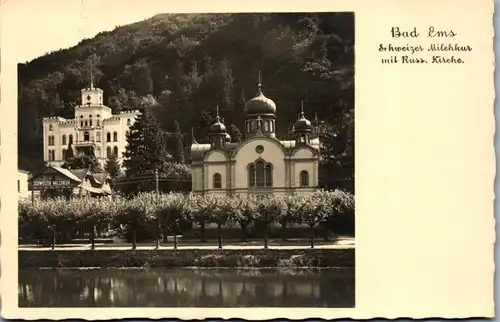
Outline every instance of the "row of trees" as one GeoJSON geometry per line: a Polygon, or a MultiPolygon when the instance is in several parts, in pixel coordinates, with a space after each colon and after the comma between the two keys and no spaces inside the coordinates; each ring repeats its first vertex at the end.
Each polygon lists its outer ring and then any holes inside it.
{"type": "Polygon", "coordinates": [[[239,196],[226,196],[172,193],[166,194],[142,193],[130,199],[119,198],[114,200],[82,197],[73,199],[69,202],[61,199],[37,200],[33,202],[23,201],[19,203],[19,228],[21,236],[44,229],[50,229],[52,233],[52,246],[54,250],[57,234],[71,229],[78,223],[86,225],[92,250],[95,248],[95,228],[107,223],[115,227],[124,227],[132,233],[132,249],[136,249],[137,242],[136,233],[141,227],[153,223],[157,229],[156,244],[158,248],[162,240],[166,242],[166,237],[170,232],[174,237],[174,248],[177,249],[177,236],[183,223],[198,224],[201,229],[201,241],[205,242],[204,231],[206,224],[213,223],[217,224],[218,247],[222,249],[222,227],[232,224],[237,225],[241,228],[243,241],[245,240],[247,227],[253,222],[258,221],[264,225],[264,248],[268,247],[268,232],[270,223],[279,223],[283,229],[293,223],[307,224],[310,228],[310,238],[311,248],[314,248],[314,227],[327,221],[333,217],[344,215],[354,216],[354,196],[341,190],[330,191],[320,190],[304,196],[290,195],[269,195],[261,197],[251,195],[239,196]]]}

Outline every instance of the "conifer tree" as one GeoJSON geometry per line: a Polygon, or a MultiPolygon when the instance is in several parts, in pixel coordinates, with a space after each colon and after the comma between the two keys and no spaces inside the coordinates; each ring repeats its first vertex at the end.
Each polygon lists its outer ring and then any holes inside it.
{"type": "Polygon", "coordinates": [[[242,133],[241,132],[237,126],[233,124],[230,124],[227,129],[228,133],[231,137],[231,142],[235,142],[238,143],[242,141],[243,137],[242,133]]]}
{"type": "Polygon", "coordinates": [[[165,173],[167,164],[172,159],[171,155],[167,152],[167,147],[163,132],[153,113],[147,108],[143,109],[137,120],[132,126],[127,135],[127,140],[128,144],[126,150],[123,154],[125,158],[123,164],[126,169],[126,174],[128,177],[146,173],[152,173],[156,168],[160,173],[165,173]]]}
{"type": "Polygon", "coordinates": [[[105,166],[105,169],[112,179],[115,179],[119,177],[121,173],[120,166],[116,156],[114,154],[110,154],[112,155],[107,159],[105,166]]]}

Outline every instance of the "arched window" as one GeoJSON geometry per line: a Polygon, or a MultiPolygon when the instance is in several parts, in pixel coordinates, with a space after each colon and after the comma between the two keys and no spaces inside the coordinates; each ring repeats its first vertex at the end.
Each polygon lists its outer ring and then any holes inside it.
{"type": "Polygon", "coordinates": [[[90,141],[90,136],[89,132],[84,132],[84,140],[85,142],[90,141]]]}
{"type": "Polygon", "coordinates": [[[51,123],[49,126],[49,131],[53,131],[53,126],[51,123]]]}
{"type": "Polygon", "coordinates": [[[67,151],[66,149],[62,149],[62,160],[66,161],[65,160],[67,159],[67,151]]]}
{"type": "Polygon", "coordinates": [[[300,172],[300,186],[309,186],[309,173],[306,171],[304,170],[300,172]]]}
{"type": "Polygon", "coordinates": [[[51,146],[55,145],[54,136],[52,136],[52,135],[48,137],[48,145],[51,146]]]}
{"type": "Polygon", "coordinates": [[[247,184],[251,187],[254,187],[255,185],[255,166],[254,164],[250,164],[248,167],[248,178],[249,184],[247,184]]]}
{"type": "Polygon", "coordinates": [[[72,144],[73,142],[73,135],[70,134],[69,137],[69,143],[72,144]]]}
{"type": "Polygon", "coordinates": [[[114,132],[113,135],[113,141],[116,142],[118,141],[118,137],[117,132],[114,132]]]}
{"type": "Polygon", "coordinates": [[[248,165],[248,179],[250,187],[272,187],[273,183],[273,165],[270,163],[266,163],[264,160],[260,159],[255,162],[248,165]]]}
{"type": "Polygon", "coordinates": [[[213,176],[213,188],[222,188],[222,177],[220,173],[215,173],[213,176]]]}
{"type": "Polygon", "coordinates": [[[62,145],[66,145],[67,144],[66,141],[66,135],[63,135],[62,138],[62,145]]]}
{"type": "Polygon", "coordinates": [[[107,147],[107,158],[111,157],[111,147],[107,147]]]}
{"type": "Polygon", "coordinates": [[[85,126],[84,125],[83,119],[80,123],[81,127],[85,126]]]}
{"type": "Polygon", "coordinates": [[[96,132],[96,141],[99,142],[101,141],[100,134],[100,132],[96,132]]]}
{"type": "Polygon", "coordinates": [[[100,121],[101,120],[97,119],[96,124],[97,127],[101,126],[100,125],[100,121]]]}
{"type": "Polygon", "coordinates": [[[269,122],[271,121],[264,121],[264,131],[269,132],[267,131],[271,131],[270,130],[269,122]]]}
{"type": "Polygon", "coordinates": [[[127,119],[127,126],[130,126],[131,124],[131,120],[129,119],[127,119]]]}
{"type": "Polygon", "coordinates": [[[92,126],[92,119],[90,119],[89,122],[89,126],[92,126]]]}
{"type": "Polygon", "coordinates": [[[114,156],[118,157],[118,147],[115,146],[113,149],[113,152],[114,156]]]}
{"type": "Polygon", "coordinates": [[[261,187],[265,185],[265,174],[264,170],[265,166],[264,162],[262,160],[258,160],[260,161],[257,161],[255,165],[256,165],[256,185],[257,187],[261,187]]]}
{"type": "Polygon", "coordinates": [[[111,136],[110,132],[107,132],[106,137],[106,141],[109,142],[111,141],[111,136]]]}
{"type": "Polygon", "coordinates": [[[273,175],[272,170],[272,166],[271,164],[267,164],[265,168],[265,184],[267,187],[271,187],[272,185],[273,180],[272,175],[273,175]]]}

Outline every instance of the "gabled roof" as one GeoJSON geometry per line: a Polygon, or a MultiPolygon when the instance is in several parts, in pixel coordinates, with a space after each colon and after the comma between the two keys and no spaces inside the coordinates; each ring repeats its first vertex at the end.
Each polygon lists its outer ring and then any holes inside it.
{"type": "Polygon", "coordinates": [[[57,166],[51,166],[51,168],[52,168],[70,179],[77,182],[81,183],[83,181],[77,177],[77,176],[67,169],[62,168],[57,166]]]}
{"type": "Polygon", "coordinates": [[[101,172],[99,173],[93,173],[92,176],[96,182],[96,183],[101,184],[101,185],[105,183],[108,178],[108,174],[105,172],[101,172]]]}
{"type": "Polygon", "coordinates": [[[81,180],[85,180],[84,179],[89,173],[90,172],[86,169],[70,169],[68,170],[81,180]]]}

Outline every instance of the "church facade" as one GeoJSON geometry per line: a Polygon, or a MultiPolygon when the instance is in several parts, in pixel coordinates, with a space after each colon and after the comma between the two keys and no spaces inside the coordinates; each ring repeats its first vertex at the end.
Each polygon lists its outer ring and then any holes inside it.
{"type": "Polygon", "coordinates": [[[90,87],[81,90],[81,105],[75,107],[74,115],[74,119],[67,119],[60,117],[48,117],[43,119],[43,149],[44,161],[52,165],[59,166],[63,164],[66,160],[69,146],[71,142],[74,156],[82,155],[92,150],[102,166],[111,155],[115,155],[120,161],[127,145],[126,134],[140,112],[135,110],[131,111],[124,111],[117,115],[113,115],[111,109],[103,104],[103,90],[94,87],[92,80],[90,87]]]}
{"type": "Polygon", "coordinates": [[[297,120],[293,126],[293,140],[281,140],[276,137],[276,103],[264,95],[259,79],[258,89],[255,97],[246,102],[244,109],[245,117],[244,141],[237,143],[231,142],[231,138],[227,132],[218,112],[209,130],[210,144],[199,144],[194,137],[191,147],[191,159],[192,191],[200,193],[210,193],[222,195],[245,194],[255,194],[262,195],[270,193],[282,194],[286,193],[305,194],[314,191],[318,185],[318,168],[320,148],[320,130],[317,118],[312,122],[305,118],[302,105],[297,120]]]}

